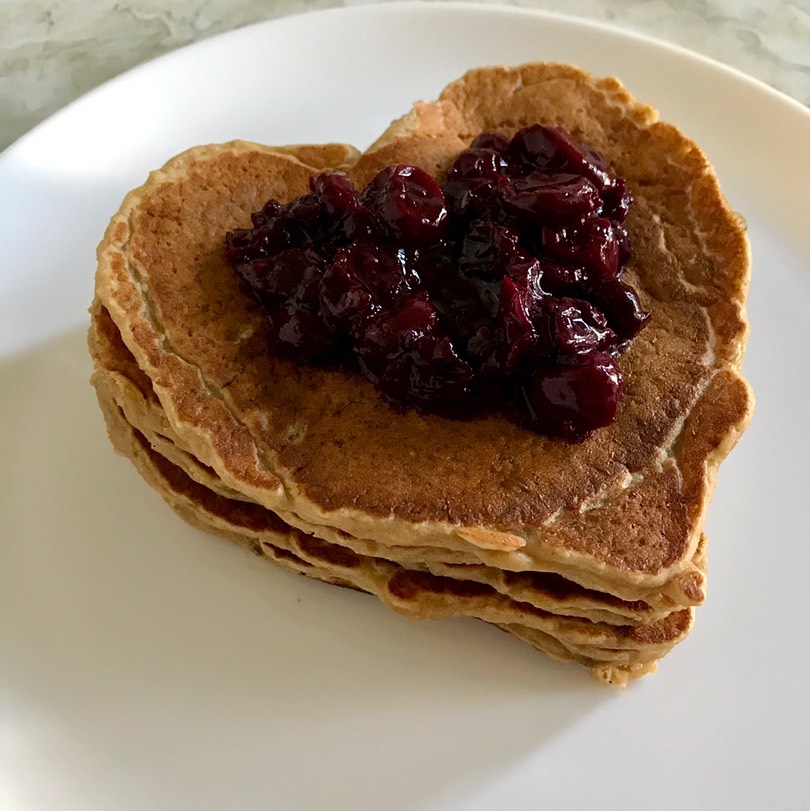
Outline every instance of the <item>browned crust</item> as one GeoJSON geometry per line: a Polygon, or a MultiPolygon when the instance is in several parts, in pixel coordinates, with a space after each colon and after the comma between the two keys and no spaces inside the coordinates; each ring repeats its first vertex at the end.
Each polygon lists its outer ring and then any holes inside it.
{"type": "Polygon", "coordinates": [[[718,466],[750,419],[753,397],[738,371],[747,333],[744,305],[749,270],[747,241],[741,221],[724,200],[707,158],[674,128],[657,122],[655,111],[634,101],[616,79],[597,79],[569,66],[533,65],[517,69],[493,68],[474,71],[449,87],[436,104],[419,104],[348,170],[360,181],[393,160],[412,160],[440,175],[450,157],[481,129],[511,130],[536,121],[561,125],[601,150],[629,182],[638,200],[628,223],[636,243],[630,273],[654,319],[620,363],[629,383],[617,424],[575,447],[541,437],[496,418],[459,423],[414,413],[394,417],[364,381],[281,361],[266,354],[264,321],[221,262],[221,239],[227,229],[248,224],[250,213],[271,197],[288,199],[304,191],[318,150],[299,151],[311,165],[271,148],[240,143],[196,148],[172,160],[126,199],[100,246],[96,292],[155,391],[181,441],[229,486],[265,506],[381,543],[460,549],[488,564],[520,571],[550,560],[613,582],[660,587],[690,569],[718,466]]]}

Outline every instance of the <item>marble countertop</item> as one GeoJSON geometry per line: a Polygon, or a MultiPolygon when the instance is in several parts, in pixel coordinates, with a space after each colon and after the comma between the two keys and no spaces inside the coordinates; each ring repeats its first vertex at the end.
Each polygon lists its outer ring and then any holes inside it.
{"type": "MultiPolygon", "coordinates": [[[[0,149],[4,148],[39,122],[87,91],[133,66],[183,45],[258,21],[311,10],[360,4],[369,0],[151,0],[48,0],[5,0],[0,7],[0,149]]],[[[499,0],[504,4],[554,11],[603,22],[680,45],[735,67],[810,106],[810,0],[499,0]]]]}

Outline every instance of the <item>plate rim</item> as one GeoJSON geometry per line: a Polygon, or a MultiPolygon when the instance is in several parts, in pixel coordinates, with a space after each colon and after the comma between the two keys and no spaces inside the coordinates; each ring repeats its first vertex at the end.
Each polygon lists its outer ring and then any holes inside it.
{"type": "Polygon", "coordinates": [[[810,109],[797,99],[740,69],[712,57],[646,33],[628,29],[614,23],[546,9],[507,5],[469,2],[471,0],[450,0],[440,3],[432,3],[427,0],[399,0],[387,3],[374,2],[348,6],[338,6],[322,9],[306,9],[281,16],[257,21],[221,32],[183,45],[134,65],[100,83],[58,109],[19,136],[0,152],[0,166],[31,138],[43,129],[56,123],[62,116],[73,112],[76,107],[92,100],[95,96],[109,91],[110,87],[142,71],[157,70],[164,63],[188,58],[188,54],[225,38],[244,36],[247,31],[262,28],[297,24],[302,18],[321,19],[349,16],[419,14],[437,15],[472,14],[495,17],[520,16],[549,21],[562,26],[580,27],[615,38],[625,39],[701,65],[706,68],[724,74],[727,78],[743,82],[776,103],[804,117],[806,123],[810,126],[810,109]]]}

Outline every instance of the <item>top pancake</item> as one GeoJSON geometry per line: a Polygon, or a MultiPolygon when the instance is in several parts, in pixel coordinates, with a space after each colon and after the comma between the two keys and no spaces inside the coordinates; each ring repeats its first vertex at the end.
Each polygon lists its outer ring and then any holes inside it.
{"type": "Polygon", "coordinates": [[[657,122],[655,110],[635,102],[615,79],[597,79],[567,65],[535,64],[515,69],[489,68],[473,71],[447,88],[436,103],[420,105],[390,128],[365,155],[336,145],[281,150],[243,142],[195,148],[177,157],[126,198],[100,246],[96,290],[184,443],[230,487],[271,508],[295,513],[305,520],[385,543],[459,549],[474,559],[513,570],[538,568],[543,561],[599,573],[605,580],[658,586],[690,568],[718,467],[747,424],[753,403],[739,370],[747,333],[744,305],[749,273],[748,246],[741,219],[728,208],[706,157],[673,127],[657,122]],[[309,175],[325,166],[343,166],[359,186],[390,162],[415,162],[440,178],[453,156],[483,129],[511,133],[531,123],[557,125],[599,150],[628,182],[636,200],[627,221],[635,250],[626,274],[653,317],[619,363],[627,383],[616,423],[578,445],[545,438],[496,416],[467,421],[389,409],[364,379],[272,357],[266,350],[267,328],[263,313],[243,291],[222,257],[224,233],[250,224],[250,215],[272,197],[283,202],[307,191],[309,175]]]}

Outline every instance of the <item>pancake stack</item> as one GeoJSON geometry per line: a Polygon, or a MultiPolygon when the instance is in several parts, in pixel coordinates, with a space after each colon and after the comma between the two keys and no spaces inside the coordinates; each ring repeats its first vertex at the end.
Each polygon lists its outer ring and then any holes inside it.
{"type": "Polygon", "coordinates": [[[422,620],[465,615],[489,622],[554,658],[579,661],[601,680],[622,684],[647,672],[691,630],[694,609],[705,597],[706,545],[703,526],[718,467],[750,420],[753,399],[740,371],[747,333],[745,306],[750,264],[744,225],[725,202],[710,164],[700,150],[612,79],[598,79],[568,65],[535,64],[474,70],[449,86],[435,103],[419,103],[363,154],[345,145],[269,147],[241,142],[193,148],[171,160],[125,199],[101,243],[89,341],[94,367],[93,381],[113,444],[182,517],[195,526],[248,546],[287,568],[324,581],[369,592],[399,613],[422,620]],[[419,165],[440,179],[453,157],[483,130],[510,134],[535,122],[559,126],[601,152],[630,186],[636,200],[626,223],[635,246],[626,274],[653,318],[619,362],[627,384],[616,423],[578,444],[547,438],[493,415],[465,421],[387,407],[371,384],[352,374],[290,361],[268,352],[268,319],[223,260],[225,232],[250,225],[250,215],[272,198],[284,202],[308,191],[309,176],[326,168],[342,168],[359,188],[383,167],[400,161],[419,165]]]}

